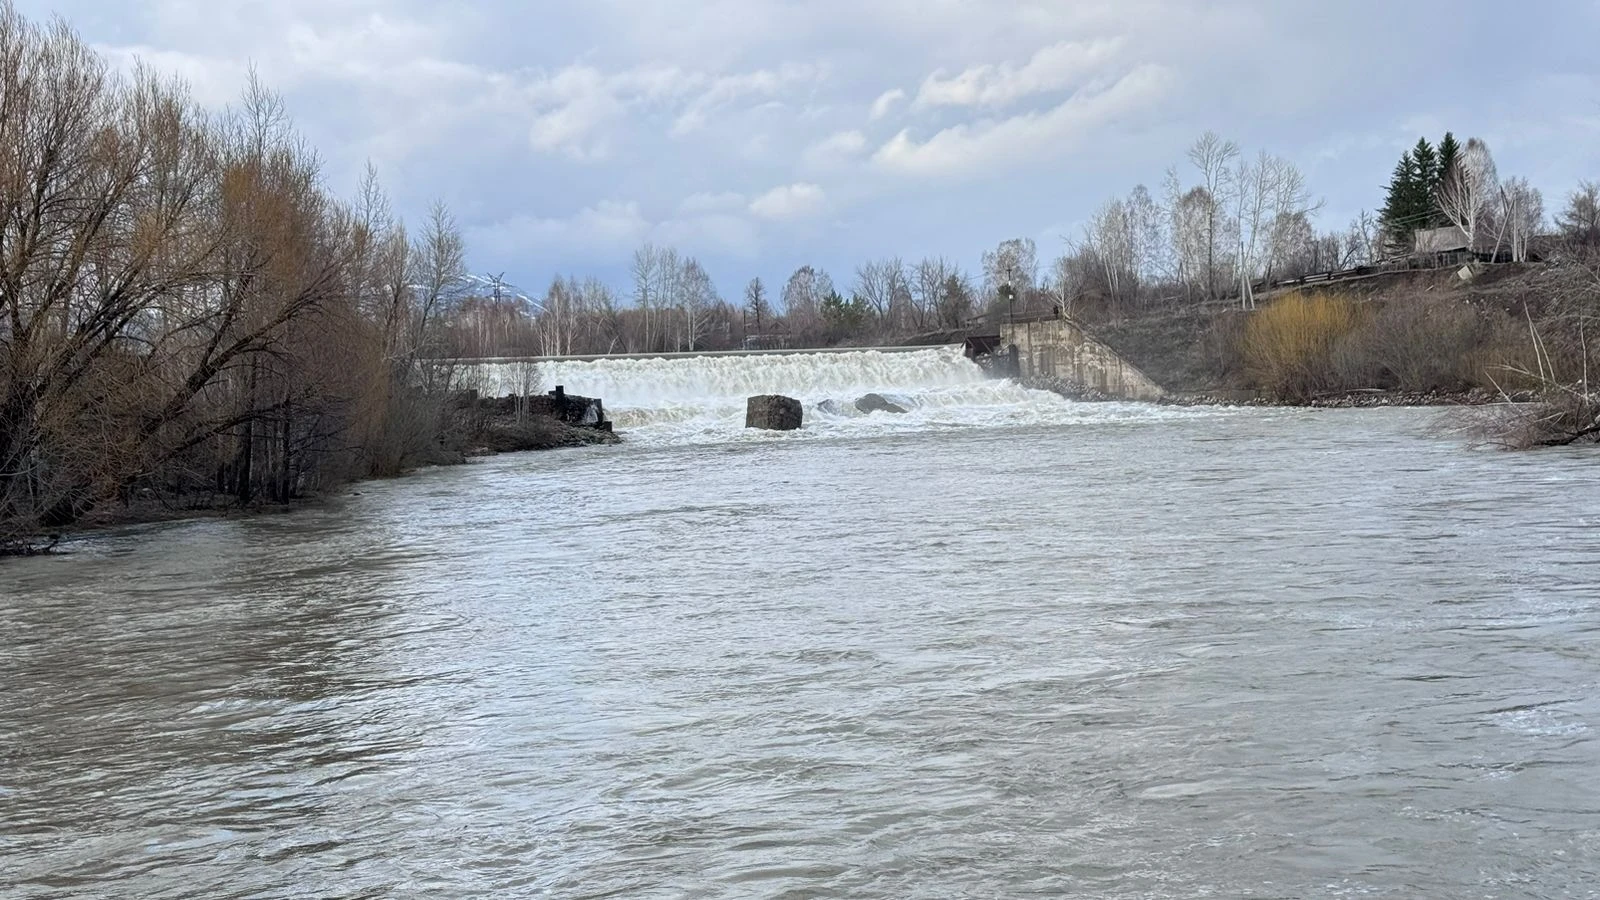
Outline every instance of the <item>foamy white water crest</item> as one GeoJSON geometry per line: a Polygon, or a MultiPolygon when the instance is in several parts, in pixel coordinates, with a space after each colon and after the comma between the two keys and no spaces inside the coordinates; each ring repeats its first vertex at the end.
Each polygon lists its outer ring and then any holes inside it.
{"type": "MultiPolygon", "coordinates": [[[[800,399],[805,405],[805,429],[797,437],[916,430],[928,428],[1053,424],[1188,414],[1182,411],[1132,404],[1076,404],[1050,392],[1025,389],[1012,380],[991,378],[954,346],[903,352],[870,351],[781,355],[687,357],[544,362],[538,365],[538,382],[542,390],[561,384],[569,393],[602,398],[612,419],[636,441],[671,443],[737,439],[772,439],[771,433],[746,432],[743,427],[747,398],[762,394],[782,394],[800,399]],[[881,394],[909,412],[862,414],[855,407],[856,400],[869,393],[881,394]]],[[[524,363],[479,363],[468,376],[486,393],[503,395],[525,389],[529,371],[524,363]]]]}

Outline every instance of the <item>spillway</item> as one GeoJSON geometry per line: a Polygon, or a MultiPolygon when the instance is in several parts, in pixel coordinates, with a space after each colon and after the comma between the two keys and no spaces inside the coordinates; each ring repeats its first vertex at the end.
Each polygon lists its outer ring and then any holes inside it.
{"type": "Polygon", "coordinates": [[[741,436],[747,398],[760,394],[785,394],[804,402],[807,433],[898,431],[940,427],[1046,424],[1129,413],[1127,404],[1075,404],[1052,393],[1025,389],[1013,381],[991,378],[955,346],[901,352],[874,351],[658,358],[626,358],[474,363],[462,374],[462,383],[493,396],[564,386],[569,393],[602,398],[617,427],[637,439],[668,442],[741,436]],[[854,402],[866,393],[880,393],[909,412],[860,414],[854,402]]]}

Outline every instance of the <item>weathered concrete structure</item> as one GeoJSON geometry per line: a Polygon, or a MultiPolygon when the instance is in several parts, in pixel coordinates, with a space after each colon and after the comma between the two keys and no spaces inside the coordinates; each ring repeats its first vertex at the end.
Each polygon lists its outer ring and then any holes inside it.
{"type": "Polygon", "coordinates": [[[1020,378],[1063,379],[1115,399],[1153,402],[1161,399],[1165,392],[1142,372],[1106,345],[1092,337],[1073,321],[1065,318],[1050,318],[1037,321],[1022,321],[1001,323],[999,347],[1005,353],[1016,347],[1016,376],[1020,378]]]}
{"type": "Polygon", "coordinates": [[[795,430],[801,428],[803,423],[803,406],[799,400],[781,395],[762,395],[750,397],[747,402],[746,427],[770,430],[795,430]]]}

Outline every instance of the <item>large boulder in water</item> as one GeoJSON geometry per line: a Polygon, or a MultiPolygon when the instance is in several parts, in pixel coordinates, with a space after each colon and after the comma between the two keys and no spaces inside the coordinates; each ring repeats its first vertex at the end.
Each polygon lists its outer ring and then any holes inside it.
{"type": "Polygon", "coordinates": [[[878,411],[897,414],[907,413],[907,409],[891,401],[879,393],[869,393],[858,399],[855,404],[856,408],[864,413],[870,413],[878,411]]]}
{"type": "Polygon", "coordinates": [[[748,398],[746,427],[780,431],[795,430],[801,428],[803,420],[803,406],[799,400],[781,395],[761,395],[748,398]]]}

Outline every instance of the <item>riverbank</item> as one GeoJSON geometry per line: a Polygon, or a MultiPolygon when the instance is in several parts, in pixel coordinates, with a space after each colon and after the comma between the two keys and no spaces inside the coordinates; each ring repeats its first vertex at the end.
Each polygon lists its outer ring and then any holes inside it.
{"type": "Polygon", "coordinates": [[[1192,298],[1128,305],[1114,315],[1087,319],[1085,328],[1167,390],[1192,403],[1220,402],[1272,405],[1334,406],[1480,404],[1502,400],[1501,389],[1511,393],[1539,389],[1537,374],[1552,370],[1571,375],[1584,371],[1587,348],[1574,324],[1583,320],[1593,288],[1583,266],[1561,261],[1542,264],[1502,264],[1465,280],[1454,270],[1396,272],[1353,282],[1285,289],[1259,296],[1256,309],[1241,310],[1237,300],[1192,298]]]}
{"type": "Polygon", "coordinates": [[[1466,391],[1406,391],[1358,390],[1333,393],[1302,400],[1266,396],[1248,392],[1206,392],[1170,395],[1158,401],[1159,405],[1186,407],[1217,406],[1279,408],[1352,409],[1400,407],[1478,407],[1504,403],[1524,403],[1538,399],[1533,391],[1518,391],[1506,396],[1483,389],[1474,389],[1466,391]]]}
{"type": "MultiPolygon", "coordinates": [[[[1535,391],[1518,391],[1506,396],[1484,389],[1460,391],[1401,391],[1370,389],[1335,392],[1306,399],[1274,397],[1250,389],[1170,393],[1156,401],[1155,405],[1182,407],[1242,407],[1346,409],[1402,407],[1486,406],[1501,403],[1525,403],[1539,399],[1535,391]]],[[[1019,383],[1027,389],[1047,391],[1077,402],[1113,402],[1117,399],[1091,387],[1063,378],[1034,376],[1020,379],[1019,383]]]]}
{"type": "MultiPolygon", "coordinates": [[[[622,443],[622,438],[613,431],[599,399],[565,395],[558,390],[542,395],[481,398],[469,391],[456,397],[448,425],[440,427],[438,445],[423,456],[418,464],[389,477],[401,478],[427,467],[463,465],[473,460],[505,454],[622,443]]],[[[44,529],[0,542],[0,558],[43,555],[52,552],[64,537],[125,526],[191,519],[270,514],[289,511],[315,504],[363,482],[390,478],[366,478],[299,493],[281,501],[262,494],[243,504],[226,492],[184,495],[174,498],[147,488],[131,491],[113,502],[102,502],[85,511],[78,519],[59,528],[44,529]]]]}

